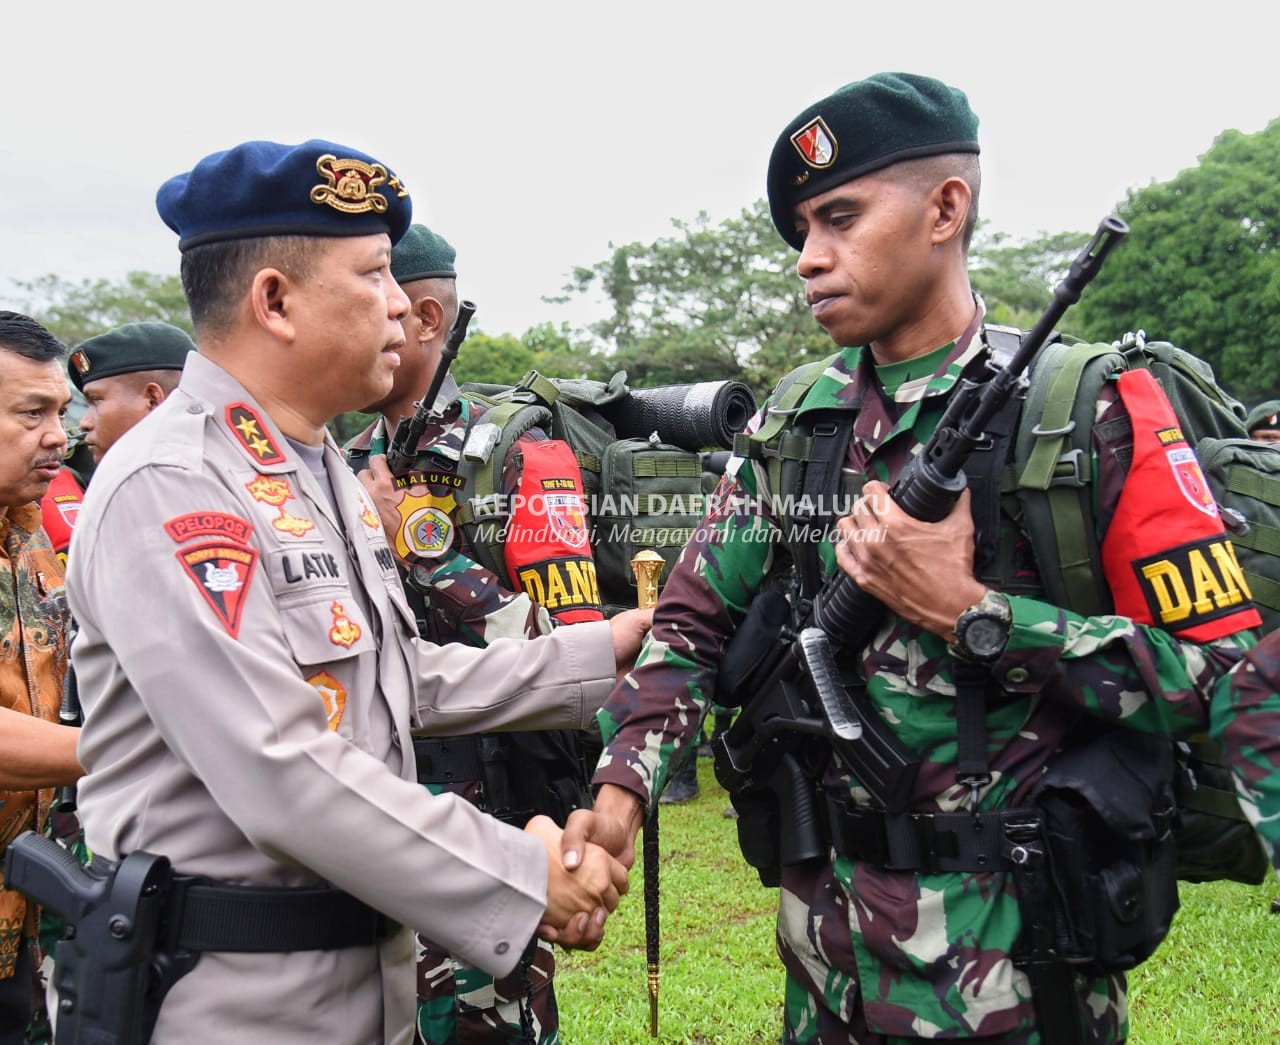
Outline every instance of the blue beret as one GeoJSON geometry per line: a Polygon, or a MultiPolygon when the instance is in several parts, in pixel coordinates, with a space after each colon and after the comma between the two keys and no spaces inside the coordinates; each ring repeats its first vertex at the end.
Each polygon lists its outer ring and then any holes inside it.
{"type": "Polygon", "coordinates": [[[155,370],[183,370],[188,353],[196,347],[190,336],[183,330],[170,324],[157,321],[146,321],[126,324],[82,342],[70,356],[69,375],[76,388],[82,391],[86,383],[121,374],[155,370]]]}
{"type": "Polygon", "coordinates": [[[828,97],[808,107],[788,124],[776,141],[768,165],[767,190],[773,222],[785,241],[798,250],[803,245],[794,228],[794,205],[854,179],[906,160],[948,153],[978,153],[977,120],[963,92],[929,77],[905,73],[881,73],[843,86],[828,97]]]}
{"type": "Polygon", "coordinates": [[[413,224],[392,251],[390,267],[393,277],[402,285],[419,280],[435,278],[457,278],[454,265],[456,253],[453,247],[441,236],[421,224],[413,224]]]}
{"type": "Polygon", "coordinates": [[[190,171],[168,179],[157,192],[157,208],[163,221],[180,236],[179,247],[182,251],[204,244],[235,239],[281,235],[350,236],[388,233],[394,243],[403,236],[411,221],[411,202],[407,191],[394,173],[368,155],[329,141],[314,139],[295,146],[265,141],[250,141],[204,158],[190,171]]]}

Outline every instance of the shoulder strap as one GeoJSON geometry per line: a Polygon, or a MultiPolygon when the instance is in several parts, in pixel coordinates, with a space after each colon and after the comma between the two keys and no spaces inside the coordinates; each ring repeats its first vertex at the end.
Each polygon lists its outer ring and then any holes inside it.
{"type": "Polygon", "coordinates": [[[1124,356],[1110,345],[1055,342],[1045,346],[1034,363],[1015,442],[1014,484],[1041,578],[1051,602],[1090,616],[1110,609],[1110,594],[1095,568],[1100,554],[1096,533],[1092,483],[1091,435],[1098,396],[1109,376],[1125,367],[1124,356]]]}
{"type": "MultiPolygon", "coordinates": [[[[509,505],[502,488],[502,475],[508,455],[520,437],[534,427],[550,431],[552,415],[548,405],[541,401],[541,390],[522,382],[511,393],[527,393],[518,398],[495,398],[495,405],[469,426],[457,470],[466,481],[467,499],[459,506],[456,519],[466,536],[472,558],[509,583],[501,537],[509,512],[509,505]]],[[[535,370],[524,379],[539,378],[535,370]]],[[[554,386],[545,379],[541,379],[554,391],[554,386]]]]}

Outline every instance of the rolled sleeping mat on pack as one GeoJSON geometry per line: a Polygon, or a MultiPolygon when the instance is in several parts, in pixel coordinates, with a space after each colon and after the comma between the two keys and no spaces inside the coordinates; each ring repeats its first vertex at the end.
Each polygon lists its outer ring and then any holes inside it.
{"type": "Polygon", "coordinates": [[[616,401],[598,408],[613,425],[618,436],[626,438],[645,438],[656,430],[661,441],[694,451],[716,447],[731,448],[734,435],[742,431],[756,410],[756,400],[749,386],[740,381],[725,380],[669,385],[646,389],[633,389],[616,401]]]}

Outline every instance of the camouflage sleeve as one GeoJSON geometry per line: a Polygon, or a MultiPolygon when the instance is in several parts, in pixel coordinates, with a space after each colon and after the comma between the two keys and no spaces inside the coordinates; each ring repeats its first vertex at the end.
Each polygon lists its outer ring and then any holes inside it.
{"type": "MultiPolygon", "coordinates": [[[[1186,642],[1159,628],[1140,624],[1120,615],[1085,617],[1032,598],[1010,596],[1014,622],[1006,652],[996,664],[996,675],[1010,691],[1028,693],[1051,691],[1068,697],[1089,713],[1147,731],[1181,735],[1205,728],[1208,703],[1215,684],[1254,642],[1254,632],[1245,630],[1210,643],[1186,642]]],[[[1102,390],[1093,435],[1093,450],[1098,538],[1101,543],[1114,516],[1133,452],[1132,423],[1113,383],[1102,390]]]]}
{"type": "Polygon", "coordinates": [[[459,552],[447,561],[431,567],[415,567],[413,584],[422,592],[427,613],[428,638],[439,645],[456,640],[475,646],[486,646],[496,638],[505,637],[531,638],[551,632],[553,625],[547,611],[522,592],[513,592],[503,587],[495,573],[459,552]]]}
{"type": "Polygon", "coordinates": [[[1224,763],[1231,768],[1243,810],[1265,843],[1274,866],[1280,869],[1280,631],[1272,631],[1247,653],[1233,671],[1217,683],[1210,708],[1210,727],[1212,735],[1222,746],[1224,763]]]}
{"type": "Polygon", "coordinates": [[[662,591],[656,607],[652,630],[635,668],[615,689],[598,716],[606,743],[593,783],[612,783],[628,788],[648,803],[662,791],[675,755],[696,738],[698,727],[715,692],[716,675],[722,652],[783,547],[779,528],[767,502],[763,470],[735,456],[709,500],[709,511],[685,546],[662,591]]]}

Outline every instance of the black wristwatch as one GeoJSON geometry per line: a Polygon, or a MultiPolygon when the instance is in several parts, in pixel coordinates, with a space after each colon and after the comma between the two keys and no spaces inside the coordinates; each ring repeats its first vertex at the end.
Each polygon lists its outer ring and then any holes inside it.
{"type": "Polygon", "coordinates": [[[967,609],[958,617],[955,628],[956,637],[951,646],[951,652],[962,659],[980,663],[994,662],[1003,652],[1008,641],[1011,628],[1011,609],[1008,601],[1001,593],[990,591],[980,601],[967,609]]]}

